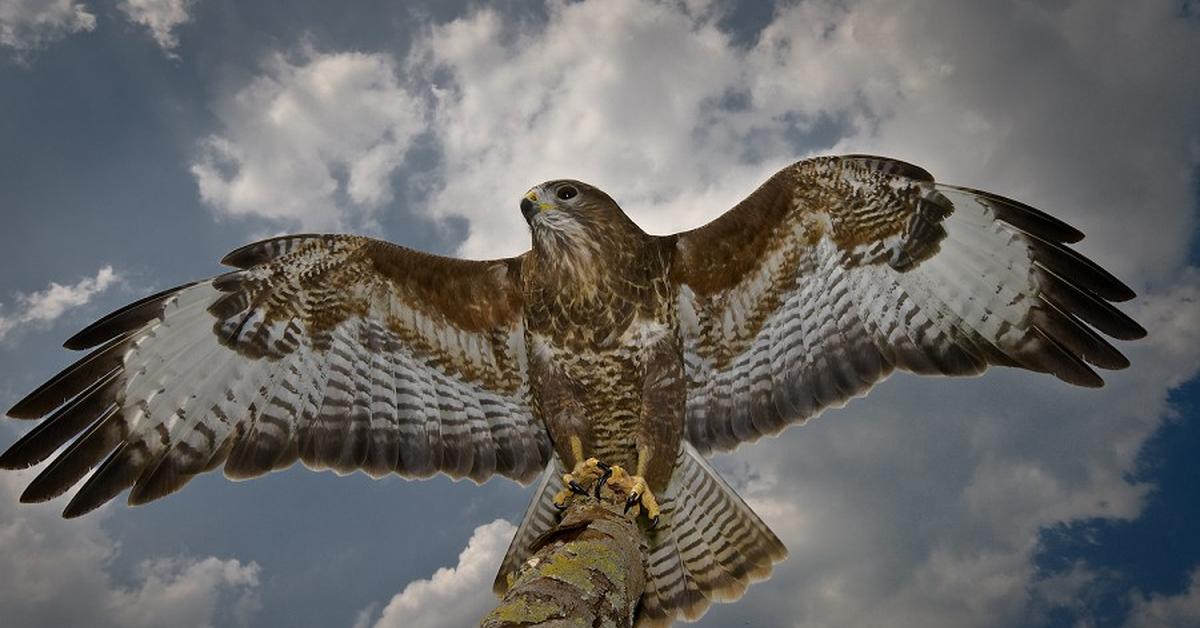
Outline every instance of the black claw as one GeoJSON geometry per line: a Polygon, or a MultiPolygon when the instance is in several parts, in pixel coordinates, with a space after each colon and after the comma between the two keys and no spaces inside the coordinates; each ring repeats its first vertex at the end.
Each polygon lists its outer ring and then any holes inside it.
{"type": "Polygon", "coordinates": [[[651,519],[650,524],[648,530],[655,530],[659,524],[660,518],[659,516],[656,516],[651,519]]]}
{"type": "Polygon", "coordinates": [[[611,467],[609,464],[599,461],[597,461],[595,465],[605,472],[611,474],[611,467]]]}
{"type": "Polygon", "coordinates": [[[573,493],[584,496],[590,495],[587,489],[572,479],[568,485],[568,487],[573,493]]]}
{"type": "Polygon", "coordinates": [[[553,505],[559,512],[565,511],[569,508],[566,504],[560,506],[557,502],[554,502],[553,505]]]}
{"type": "Polygon", "coordinates": [[[636,493],[631,493],[628,497],[625,504],[624,511],[626,513],[636,504],[640,503],[641,498],[640,494],[636,493]]]}
{"type": "Polygon", "coordinates": [[[601,497],[601,490],[611,476],[612,472],[611,467],[602,463],[598,463],[598,466],[604,471],[598,481],[595,488],[594,495],[598,501],[601,497]]]}

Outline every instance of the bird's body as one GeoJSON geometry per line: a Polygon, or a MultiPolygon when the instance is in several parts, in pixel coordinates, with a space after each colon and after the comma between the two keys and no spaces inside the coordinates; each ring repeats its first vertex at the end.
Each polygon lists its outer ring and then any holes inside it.
{"type": "MultiPolygon", "coordinates": [[[[669,260],[661,244],[628,220],[578,220],[569,225],[554,223],[560,216],[537,216],[533,247],[525,262],[523,288],[530,381],[534,412],[547,426],[559,457],[569,468],[580,462],[571,448],[572,438],[578,439],[584,459],[591,457],[632,470],[638,469],[638,450],[645,450],[647,480],[655,490],[666,489],[683,431],[685,392],[676,307],[677,291],[669,282],[669,260]],[[570,237],[571,229],[589,230],[588,237],[570,237]]],[[[576,182],[563,183],[588,194],[597,193],[576,182]]]]}
{"type": "Polygon", "coordinates": [[[729,450],[858,397],[897,368],[921,374],[975,375],[996,364],[1046,372],[1074,385],[1101,386],[1094,368],[1121,369],[1129,362],[1101,336],[1136,339],[1146,331],[1109,303],[1133,298],[1130,288],[1067,246],[1083,237],[1077,230],[1027,205],[986,192],[936,182],[920,167],[883,157],[850,156],[809,159],[784,168],[734,208],[702,228],[666,236],[647,235],[604,192],[574,180],[537,185],[519,204],[532,232],[532,250],[515,258],[481,261],[449,259],[358,236],[297,234],[249,244],[224,258],[234,271],[155,294],[104,317],[67,341],[66,347],[93,351],[12,406],[10,417],[44,419],[0,456],[0,468],[23,469],[52,458],[21,496],[24,502],[57,498],[87,476],[63,514],[81,516],[128,489],[130,504],[145,503],[178,490],[195,475],[222,466],[230,478],[245,479],[302,462],[311,468],[424,477],[440,472],[481,482],[497,474],[523,482],[543,477],[496,578],[498,592],[529,554],[533,541],[556,523],[556,502],[580,466],[603,464],[627,469],[647,514],[647,579],[637,621],[646,626],[700,616],[712,601],[733,600],[787,555],[781,542],[704,460],[704,453],[729,450]]]}

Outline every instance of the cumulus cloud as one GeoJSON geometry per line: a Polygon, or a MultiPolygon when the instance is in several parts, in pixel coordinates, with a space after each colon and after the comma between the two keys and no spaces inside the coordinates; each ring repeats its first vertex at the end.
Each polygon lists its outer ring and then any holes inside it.
{"type": "Polygon", "coordinates": [[[658,231],[673,230],[696,219],[703,208],[727,208],[769,174],[763,167],[746,168],[732,142],[730,124],[713,121],[715,104],[738,82],[740,58],[713,23],[699,22],[670,4],[627,0],[608,2],[550,3],[550,25],[531,27],[505,20],[497,11],[483,10],[439,27],[417,47],[412,60],[433,73],[447,73],[451,81],[435,85],[434,129],[443,150],[444,183],[428,204],[434,215],[463,217],[469,220],[469,234],[459,250],[469,256],[512,254],[528,248],[528,232],[516,212],[516,202],[530,186],[552,178],[578,178],[607,190],[647,228],[658,231]]]}
{"type": "Polygon", "coordinates": [[[70,310],[86,304],[96,295],[104,291],[121,279],[111,266],[107,265],[100,268],[95,277],[85,278],[72,285],[62,285],[52,281],[46,289],[30,294],[17,295],[18,306],[16,311],[6,315],[0,313],[0,340],[10,332],[26,325],[48,325],[70,310]]]}
{"type": "Polygon", "coordinates": [[[1177,595],[1170,596],[1156,595],[1146,596],[1134,594],[1133,607],[1125,628],[1183,628],[1200,625],[1200,570],[1192,572],[1188,589],[1177,595]]]}
{"type": "MultiPolygon", "coordinates": [[[[500,561],[517,528],[504,519],[499,519],[476,528],[455,567],[441,568],[428,579],[411,582],[385,606],[373,628],[453,628],[475,624],[496,604],[491,585],[500,561]]],[[[360,616],[355,625],[367,626],[374,609],[366,609],[360,616]]]]}
{"type": "Polygon", "coordinates": [[[117,583],[106,569],[120,548],[100,527],[100,516],[70,521],[62,520],[50,504],[17,505],[20,488],[31,478],[30,472],[0,474],[0,571],[6,574],[5,586],[0,588],[0,613],[8,627],[63,625],[130,628],[172,625],[188,626],[247,625],[257,607],[258,565],[230,559],[183,557],[150,559],[140,564],[130,583],[117,583]]]}
{"type": "Polygon", "coordinates": [[[111,592],[107,606],[112,609],[117,625],[129,627],[150,627],[168,625],[213,625],[214,612],[221,592],[226,589],[238,592],[231,604],[233,615],[240,625],[248,625],[251,615],[258,609],[258,600],[253,590],[259,585],[259,566],[253,562],[244,565],[235,559],[223,560],[213,557],[201,559],[175,558],[144,561],[138,567],[136,576],[140,582],[136,589],[118,589],[111,592]]]}
{"type": "Polygon", "coordinates": [[[159,47],[170,56],[174,56],[174,50],[178,45],[178,39],[173,30],[178,26],[190,20],[189,12],[195,0],[123,0],[117,7],[126,15],[128,20],[147,28],[159,47]]]}
{"type": "Polygon", "coordinates": [[[220,215],[261,217],[299,229],[318,230],[341,229],[369,224],[373,213],[392,199],[391,176],[399,168],[422,125],[422,102],[411,97],[402,85],[391,57],[383,54],[307,52],[294,61],[280,54],[267,63],[267,72],[220,104],[217,112],[224,130],[205,139],[200,154],[192,167],[202,199],[220,215]]]}
{"type": "Polygon", "coordinates": [[[25,51],[37,48],[76,32],[94,30],[96,18],[83,3],[70,0],[0,0],[0,45],[20,51],[25,51]]]}

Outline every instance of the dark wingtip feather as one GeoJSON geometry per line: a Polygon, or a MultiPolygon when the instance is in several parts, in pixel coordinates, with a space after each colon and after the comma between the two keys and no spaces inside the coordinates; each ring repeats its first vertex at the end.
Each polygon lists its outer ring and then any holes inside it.
{"type": "Polygon", "coordinates": [[[167,462],[165,466],[160,464],[149,476],[144,475],[135,482],[128,498],[127,503],[132,506],[142,505],[171,494],[181,489],[193,476],[179,473],[167,462]]]}
{"type": "Polygon", "coordinates": [[[1051,340],[1058,349],[1061,355],[1056,356],[1052,364],[1051,374],[1063,381],[1073,385],[1089,388],[1101,388],[1104,384],[1102,377],[1080,359],[1059,345],[1057,341],[1051,340]]]}
{"type": "Polygon", "coordinates": [[[25,489],[19,497],[20,503],[41,503],[59,496],[72,486],[77,479],[70,482],[60,482],[54,477],[46,473],[52,469],[48,469],[37,476],[25,489]]]}
{"type": "Polygon", "coordinates": [[[1098,388],[1104,385],[1103,379],[1080,358],[1043,330],[1035,326],[1030,329],[1037,346],[1016,356],[1022,367],[1032,370],[1051,374],[1066,383],[1089,388],[1098,388]]]}
{"type": "Polygon", "coordinates": [[[60,515],[65,519],[74,519],[89,513],[103,504],[97,504],[93,506],[85,508],[82,504],[77,504],[76,500],[72,500],[60,515]]]}
{"type": "Polygon", "coordinates": [[[61,454],[30,483],[20,497],[22,503],[35,503],[49,500],[61,495],[77,482],[120,442],[123,416],[114,408],[98,419],[83,436],[79,437],[66,451],[61,454]]]}
{"type": "Polygon", "coordinates": [[[1079,377],[1075,375],[1065,376],[1055,372],[1054,375],[1064,382],[1081,387],[1097,389],[1103,387],[1105,383],[1102,377],[1089,368],[1090,376],[1079,377]]]}
{"type": "Polygon", "coordinates": [[[1119,339],[1126,340],[1136,340],[1145,338],[1148,334],[1148,331],[1138,323],[1132,319],[1128,319],[1130,327],[1125,333],[1127,335],[1121,336],[1113,336],[1119,339]]]}
{"type": "Polygon", "coordinates": [[[1060,311],[1048,302],[1043,301],[1043,306],[1035,307],[1031,312],[1031,322],[1073,354],[1100,368],[1115,370],[1127,368],[1130,364],[1127,358],[1111,345],[1075,318],[1060,311]]]}
{"type": "Polygon", "coordinates": [[[1111,304],[1092,293],[1073,285],[1046,269],[1036,268],[1035,273],[1038,283],[1045,297],[1058,308],[1075,316],[1111,337],[1122,340],[1135,340],[1143,338],[1147,335],[1146,329],[1111,304]]]}
{"type": "Polygon", "coordinates": [[[0,457],[0,469],[25,469],[42,462],[60,447],[114,407],[112,406],[117,390],[108,388],[120,374],[117,370],[102,379],[51,415],[13,444],[0,457]]]}
{"type": "Polygon", "coordinates": [[[975,197],[986,202],[997,218],[1027,233],[1052,242],[1065,243],[1074,243],[1084,239],[1084,234],[1074,227],[1053,216],[1024,203],[986,191],[968,187],[939,183],[939,187],[958,191],[975,197]]]}
{"type": "Polygon", "coordinates": [[[63,347],[73,350],[85,350],[96,346],[141,327],[161,314],[161,304],[165,299],[199,282],[191,282],[150,295],[116,310],[96,321],[66,340],[63,347]]]}
{"type": "Polygon", "coordinates": [[[61,371],[8,409],[7,414],[10,418],[23,419],[35,419],[40,418],[62,405],[99,380],[108,377],[115,369],[121,369],[121,353],[118,346],[127,339],[128,334],[114,339],[104,346],[95,350],[61,371]]]}
{"type": "Polygon", "coordinates": [[[5,415],[10,418],[22,420],[31,420],[41,418],[45,413],[35,413],[29,408],[23,399],[5,411],[5,415]]]}
{"type": "Polygon", "coordinates": [[[7,470],[18,470],[28,468],[37,463],[27,463],[28,458],[17,453],[20,440],[2,454],[0,454],[0,469],[7,470]]]}
{"type": "Polygon", "coordinates": [[[1094,262],[1068,247],[1058,245],[1034,236],[1027,236],[1036,262],[1043,267],[1071,283],[1088,290],[1107,300],[1117,302],[1128,301],[1136,296],[1135,292],[1120,280],[1094,262]]]}
{"type": "Polygon", "coordinates": [[[197,473],[202,472],[209,466],[209,456],[195,450],[184,439],[175,443],[174,448],[162,454],[157,463],[147,466],[136,479],[128,498],[128,504],[132,506],[142,505],[174,493],[182,489],[197,473]]]}
{"type": "Polygon", "coordinates": [[[115,449],[74,496],[62,513],[63,518],[75,518],[91,512],[133,485],[141,470],[135,459],[139,450],[144,453],[139,444],[125,442],[115,449]]]}

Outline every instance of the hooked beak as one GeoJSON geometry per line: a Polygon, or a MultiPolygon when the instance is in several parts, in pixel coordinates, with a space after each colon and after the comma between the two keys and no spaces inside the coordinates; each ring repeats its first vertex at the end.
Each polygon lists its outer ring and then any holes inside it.
{"type": "Polygon", "coordinates": [[[530,190],[520,202],[520,209],[527,223],[532,224],[533,217],[539,213],[553,208],[552,204],[544,202],[539,202],[536,192],[530,190]]]}
{"type": "Polygon", "coordinates": [[[527,223],[531,223],[536,210],[532,201],[528,197],[521,199],[520,206],[521,212],[527,223]]]}

